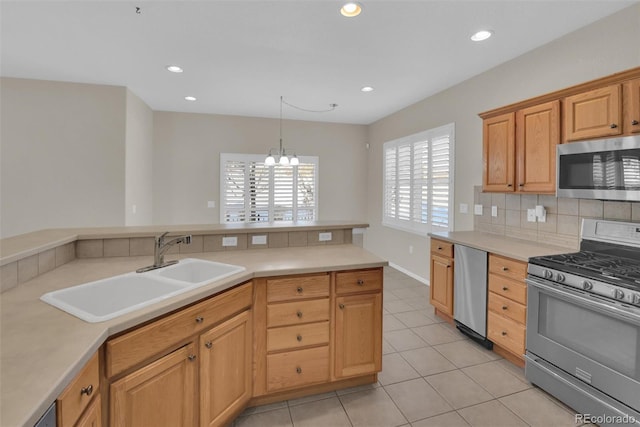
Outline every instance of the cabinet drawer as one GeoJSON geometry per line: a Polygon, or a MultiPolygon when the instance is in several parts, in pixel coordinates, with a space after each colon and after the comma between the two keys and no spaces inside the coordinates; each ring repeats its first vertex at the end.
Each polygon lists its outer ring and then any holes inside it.
{"type": "Polygon", "coordinates": [[[366,291],[381,290],[382,288],[382,269],[372,269],[368,270],[362,270],[342,272],[336,273],[336,293],[340,295],[341,294],[353,293],[366,291]]]}
{"type": "Polygon", "coordinates": [[[330,290],[330,276],[327,274],[312,276],[304,276],[289,278],[267,279],[267,302],[273,302],[309,298],[328,297],[330,290]]]}
{"type": "Polygon", "coordinates": [[[267,329],[267,351],[273,351],[293,349],[315,345],[326,344],[329,342],[329,321],[323,321],[323,322],[274,328],[267,329]]]}
{"type": "Polygon", "coordinates": [[[273,391],[308,385],[321,382],[325,382],[329,380],[329,353],[328,346],[276,354],[267,355],[267,390],[273,391]]]}
{"type": "Polygon", "coordinates": [[[517,280],[524,280],[526,276],[527,264],[522,262],[492,254],[489,255],[489,272],[497,274],[517,280]]]}
{"type": "Polygon", "coordinates": [[[106,349],[106,359],[107,377],[113,376],[168,349],[174,344],[210,327],[239,311],[251,306],[252,300],[252,283],[248,283],[241,286],[153,322],[107,342],[106,349]]]}
{"type": "Polygon", "coordinates": [[[89,361],[82,370],[59,396],[57,403],[57,413],[58,425],[62,427],[73,426],[95,395],[99,393],[100,389],[99,378],[99,370],[98,353],[96,353],[89,361]]]}
{"type": "Polygon", "coordinates": [[[329,320],[329,298],[321,299],[274,304],[267,305],[267,327],[271,327],[293,325],[329,320]]]}
{"type": "Polygon", "coordinates": [[[523,282],[514,280],[491,273],[489,275],[489,290],[499,295],[507,298],[526,306],[526,284],[523,282]]]}
{"type": "Polygon", "coordinates": [[[450,258],[454,256],[453,248],[454,246],[452,243],[439,240],[432,238],[430,242],[431,246],[431,253],[437,253],[443,256],[450,257],[450,258]]]}
{"type": "Polygon", "coordinates": [[[493,292],[489,292],[488,309],[500,314],[522,324],[526,324],[526,307],[524,305],[503,297],[493,292]]]}
{"type": "Polygon", "coordinates": [[[525,326],[507,318],[501,316],[489,311],[488,314],[487,331],[488,331],[487,335],[490,340],[496,344],[506,349],[519,356],[523,356],[525,349],[525,336],[526,330],[525,326]]]}

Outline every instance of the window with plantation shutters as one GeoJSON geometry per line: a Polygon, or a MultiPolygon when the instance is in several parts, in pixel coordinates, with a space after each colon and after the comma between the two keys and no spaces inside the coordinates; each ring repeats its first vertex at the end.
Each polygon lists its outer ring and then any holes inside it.
{"type": "Polygon", "coordinates": [[[421,234],[425,234],[432,231],[446,231],[452,229],[453,215],[453,166],[454,124],[444,126],[385,143],[383,147],[384,152],[383,165],[384,170],[383,199],[383,225],[421,234]]]}
{"type": "Polygon", "coordinates": [[[265,166],[263,155],[222,153],[220,157],[220,199],[220,223],[249,222],[306,221],[313,221],[317,219],[317,193],[318,157],[299,156],[300,165],[295,166],[265,166]]]}

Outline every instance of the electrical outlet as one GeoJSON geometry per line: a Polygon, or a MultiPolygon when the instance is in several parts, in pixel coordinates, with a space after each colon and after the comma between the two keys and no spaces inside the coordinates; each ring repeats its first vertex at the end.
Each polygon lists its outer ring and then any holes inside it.
{"type": "Polygon", "coordinates": [[[319,241],[331,241],[332,239],[332,233],[330,232],[322,232],[320,233],[319,234],[319,241]]]}
{"type": "Polygon", "coordinates": [[[134,204],[132,206],[132,213],[135,214],[137,213],[137,206],[138,205],[134,204]]]}
{"type": "Polygon", "coordinates": [[[409,245],[409,254],[413,254],[413,245],[409,245]]]}
{"type": "Polygon", "coordinates": [[[223,237],[222,242],[222,246],[237,246],[238,242],[237,244],[238,239],[237,236],[233,236],[231,237],[223,237]]]}
{"type": "Polygon", "coordinates": [[[253,236],[252,237],[252,245],[266,245],[267,243],[267,236],[265,235],[255,235],[253,236]]]}
{"type": "Polygon", "coordinates": [[[536,214],[535,209],[527,209],[527,221],[530,222],[536,222],[536,214]]]}
{"type": "Polygon", "coordinates": [[[468,204],[464,203],[462,203],[459,205],[459,209],[460,213],[465,214],[469,213],[468,212],[468,204]]]}
{"type": "Polygon", "coordinates": [[[492,206],[491,209],[491,216],[493,217],[497,217],[498,215],[498,207],[496,206],[492,206]]]}
{"type": "Polygon", "coordinates": [[[482,215],[483,213],[483,206],[480,204],[475,204],[474,207],[474,215],[482,215]]]}
{"type": "Polygon", "coordinates": [[[216,202],[214,201],[208,201],[207,203],[207,207],[210,208],[215,208],[216,206],[216,202]]]}

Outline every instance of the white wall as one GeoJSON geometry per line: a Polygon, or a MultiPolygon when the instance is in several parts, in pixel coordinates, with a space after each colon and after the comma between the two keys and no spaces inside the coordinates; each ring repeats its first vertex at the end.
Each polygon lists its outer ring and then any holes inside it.
{"type": "Polygon", "coordinates": [[[143,101],[130,91],[126,90],[126,143],[125,166],[125,202],[124,207],[125,225],[130,226],[152,224],[153,206],[152,200],[153,188],[153,112],[143,101]]]}
{"type": "Polygon", "coordinates": [[[380,120],[369,126],[369,140],[371,144],[369,155],[368,215],[367,220],[371,225],[365,235],[365,247],[418,276],[428,279],[428,238],[381,226],[382,198],[382,144],[387,141],[452,122],[456,124],[455,187],[455,230],[473,230],[473,215],[458,213],[459,203],[473,204],[473,186],[482,183],[482,123],[478,113],[635,67],[640,66],[640,5],[635,5],[508,62],[380,120]],[[409,254],[409,245],[415,246],[413,254],[409,254]]]}
{"type": "Polygon", "coordinates": [[[45,228],[102,225],[124,225],[125,171],[124,159],[125,145],[125,88],[119,87],[66,83],[8,78],[1,78],[0,83],[0,155],[1,207],[0,236],[5,237],[45,228]]]}
{"type": "MultiPolygon", "coordinates": [[[[202,224],[219,222],[219,153],[236,153],[266,154],[269,148],[279,146],[279,121],[274,119],[168,112],[154,112],[154,166],[153,223],[158,224],[202,224]],[[216,201],[216,208],[207,208],[207,201],[216,201]]],[[[283,120],[283,140],[285,148],[295,150],[298,155],[319,156],[319,220],[363,220],[366,216],[367,161],[366,138],[366,126],[283,120]]]]}

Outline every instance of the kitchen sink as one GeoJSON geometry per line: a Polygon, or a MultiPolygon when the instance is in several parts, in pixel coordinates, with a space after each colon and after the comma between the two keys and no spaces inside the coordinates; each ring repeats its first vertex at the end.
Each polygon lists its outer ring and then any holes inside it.
{"type": "Polygon", "coordinates": [[[232,275],[245,270],[245,267],[194,259],[185,259],[174,265],[144,273],[138,273],[132,272],[47,293],[41,296],[41,300],[83,320],[92,323],[105,321],[147,306],[232,275]]]}
{"type": "Polygon", "coordinates": [[[199,286],[210,282],[214,280],[219,280],[240,272],[245,271],[244,267],[240,266],[209,261],[198,259],[187,258],[182,260],[177,264],[162,268],[150,271],[146,274],[180,281],[187,283],[193,286],[199,286]]]}

